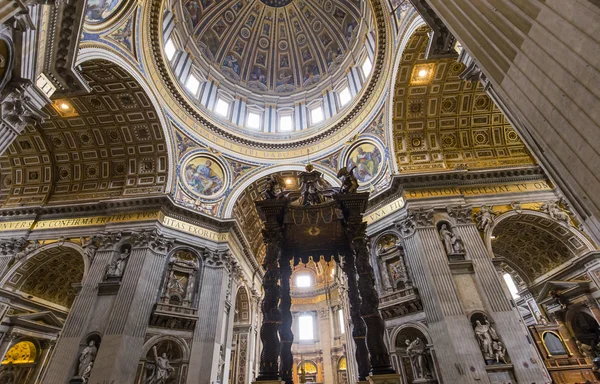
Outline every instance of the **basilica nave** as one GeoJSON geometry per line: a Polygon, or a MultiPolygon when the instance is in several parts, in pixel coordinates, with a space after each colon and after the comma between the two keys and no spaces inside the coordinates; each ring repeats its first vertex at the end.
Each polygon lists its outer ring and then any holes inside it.
{"type": "Polygon", "coordinates": [[[0,384],[262,384],[322,383],[327,384],[600,383],[600,33],[600,5],[597,0],[0,0],[0,384]]]}

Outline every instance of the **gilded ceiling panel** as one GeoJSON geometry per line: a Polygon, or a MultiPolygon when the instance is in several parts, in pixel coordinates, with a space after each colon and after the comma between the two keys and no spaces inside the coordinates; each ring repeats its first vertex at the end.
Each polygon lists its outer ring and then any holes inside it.
{"type": "Polygon", "coordinates": [[[428,42],[428,27],[421,27],[410,38],[403,53],[396,80],[393,110],[393,129],[396,158],[399,169],[402,173],[440,170],[494,168],[534,164],[534,160],[514,129],[503,114],[486,93],[480,83],[472,83],[460,79],[459,75],[465,67],[452,58],[433,60],[425,60],[425,54],[428,42]]]}
{"type": "Polygon", "coordinates": [[[5,206],[34,205],[50,202],[61,202],[99,199],[163,193],[166,186],[168,171],[167,143],[156,112],[149,99],[139,84],[126,72],[116,65],[105,61],[96,60],[82,64],[82,72],[92,89],[91,93],[58,100],[43,110],[50,117],[36,127],[31,127],[12,144],[6,155],[0,158],[3,176],[1,180],[0,203],[5,206]]]}
{"type": "Polygon", "coordinates": [[[16,290],[57,304],[66,307],[70,307],[76,295],[76,291],[71,285],[75,283],[81,283],[84,272],[84,265],[82,255],[71,248],[63,247],[56,247],[42,251],[26,261],[14,272],[5,286],[5,288],[16,290]]]}

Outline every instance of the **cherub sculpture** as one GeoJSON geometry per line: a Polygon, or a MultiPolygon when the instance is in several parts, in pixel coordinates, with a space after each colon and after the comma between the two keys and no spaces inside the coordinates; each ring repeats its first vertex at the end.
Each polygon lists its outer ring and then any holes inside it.
{"type": "Polygon", "coordinates": [[[342,185],[340,189],[340,193],[355,193],[359,186],[357,178],[354,176],[353,172],[356,167],[352,167],[349,171],[347,167],[343,167],[337,172],[337,177],[342,179],[342,185]]]}

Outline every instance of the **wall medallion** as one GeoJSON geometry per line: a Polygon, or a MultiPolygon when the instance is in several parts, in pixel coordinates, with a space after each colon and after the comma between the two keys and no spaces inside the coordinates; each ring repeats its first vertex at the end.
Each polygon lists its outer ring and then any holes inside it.
{"type": "Polygon", "coordinates": [[[224,192],[227,179],[223,166],[217,159],[207,155],[202,154],[198,155],[193,155],[187,158],[182,164],[179,171],[179,179],[185,190],[194,195],[199,197],[210,198],[216,197],[224,192]]]}
{"type": "Polygon", "coordinates": [[[85,18],[88,23],[96,24],[101,23],[105,21],[115,14],[124,2],[123,0],[87,0],[87,7],[85,13],[85,18]]]}
{"type": "Polygon", "coordinates": [[[349,153],[346,157],[345,164],[349,170],[350,169],[354,168],[353,172],[360,185],[370,184],[381,172],[384,167],[382,151],[380,149],[376,144],[368,141],[364,141],[359,143],[350,149],[349,153]]]}

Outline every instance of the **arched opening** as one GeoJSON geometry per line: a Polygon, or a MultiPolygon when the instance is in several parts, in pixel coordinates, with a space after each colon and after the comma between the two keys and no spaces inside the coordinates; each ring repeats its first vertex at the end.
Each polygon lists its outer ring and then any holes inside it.
{"type": "Polygon", "coordinates": [[[139,364],[136,382],[147,383],[180,383],[187,371],[188,361],[187,350],[183,348],[184,341],[171,336],[152,338],[144,350],[148,350],[139,364]]]}
{"type": "Polygon", "coordinates": [[[510,273],[518,286],[522,280],[527,286],[538,281],[566,262],[582,254],[588,250],[587,246],[572,230],[540,213],[535,212],[529,213],[512,214],[497,218],[490,234],[491,249],[495,257],[501,257],[514,273],[510,273]]]}
{"type": "Polygon", "coordinates": [[[297,372],[299,379],[300,377],[300,382],[311,383],[316,383],[317,382],[318,372],[319,374],[317,365],[314,361],[304,360],[298,364],[297,368],[297,372]]]}
{"type": "Polygon", "coordinates": [[[600,326],[596,320],[591,314],[586,312],[587,308],[579,307],[571,310],[574,314],[569,313],[567,318],[570,318],[569,325],[575,338],[577,343],[581,343],[596,349],[599,342],[600,344],[600,326]]]}
{"type": "Polygon", "coordinates": [[[52,246],[35,253],[13,268],[1,288],[18,293],[29,299],[35,299],[48,306],[67,311],[71,306],[77,293],[73,285],[81,282],[84,276],[85,266],[82,254],[75,248],[64,246],[52,246]]]}
{"type": "Polygon", "coordinates": [[[345,356],[341,356],[338,362],[337,368],[338,384],[347,384],[348,382],[347,369],[347,360],[345,356]]]}
{"type": "Polygon", "coordinates": [[[408,326],[401,329],[396,336],[395,345],[396,353],[398,357],[401,373],[407,383],[420,382],[428,382],[435,379],[435,373],[434,364],[427,337],[419,328],[408,326]]]}

